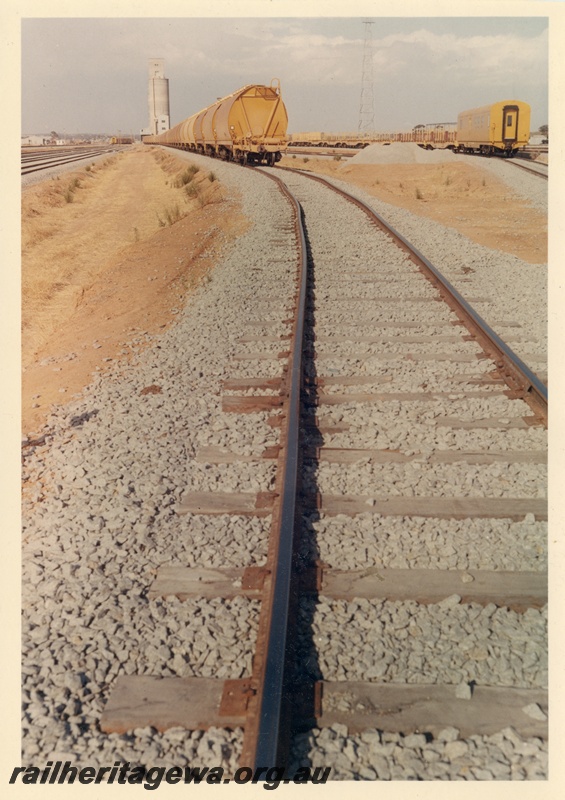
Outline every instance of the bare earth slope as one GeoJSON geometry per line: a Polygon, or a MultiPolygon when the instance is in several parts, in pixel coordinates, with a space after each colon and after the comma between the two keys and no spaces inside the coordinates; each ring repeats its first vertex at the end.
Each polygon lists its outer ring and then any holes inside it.
{"type": "Polygon", "coordinates": [[[201,169],[185,187],[175,185],[188,166],[171,155],[141,148],[96,167],[37,184],[22,192],[22,290],[23,434],[39,433],[52,403],[60,403],[89,384],[92,374],[110,360],[127,354],[123,346],[137,336],[154,333],[169,323],[191,289],[210,270],[217,252],[248,225],[239,212],[236,203],[209,173],[201,169]],[[77,178],[80,182],[69,203],[64,197],[77,178]],[[194,186],[189,195],[186,186],[194,186]]]}

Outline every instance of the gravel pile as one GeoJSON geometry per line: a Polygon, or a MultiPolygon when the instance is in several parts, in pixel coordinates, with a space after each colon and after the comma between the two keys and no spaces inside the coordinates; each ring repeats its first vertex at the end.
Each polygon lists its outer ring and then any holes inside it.
{"type": "Polygon", "coordinates": [[[450,150],[436,149],[427,151],[414,142],[394,142],[388,145],[373,144],[361,150],[347,162],[353,164],[429,164],[452,162],[456,157],[450,150]]]}
{"type": "Polygon", "coordinates": [[[532,207],[547,214],[548,206],[548,185],[546,181],[517,168],[503,159],[478,157],[454,153],[449,149],[426,150],[413,143],[396,142],[389,145],[374,144],[362,150],[342,165],[342,169],[349,164],[413,164],[464,163],[493,174],[517,194],[529,202],[532,207]]]}

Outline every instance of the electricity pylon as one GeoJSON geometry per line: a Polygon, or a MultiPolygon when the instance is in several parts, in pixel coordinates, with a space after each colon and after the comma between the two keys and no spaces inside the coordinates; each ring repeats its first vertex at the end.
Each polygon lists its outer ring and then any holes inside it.
{"type": "Polygon", "coordinates": [[[375,23],[371,20],[364,20],[365,32],[363,51],[362,68],[362,85],[361,90],[358,133],[365,133],[372,132],[375,130],[374,109],[373,80],[373,52],[372,31],[371,26],[375,23]]]}

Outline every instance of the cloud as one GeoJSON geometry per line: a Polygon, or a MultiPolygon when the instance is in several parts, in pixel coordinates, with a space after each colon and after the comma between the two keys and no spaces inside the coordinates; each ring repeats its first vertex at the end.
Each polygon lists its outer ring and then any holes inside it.
{"type": "MultiPolygon", "coordinates": [[[[46,124],[71,130],[77,117],[90,129],[139,128],[146,124],[147,62],[152,56],[165,58],[165,73],[169,79],[173,120],[178,121],[245,84],[279,79],[294,125],[303,128],[334,130],[356,128],[362,75],[363,33],[360,19],[224,19],[118,19],[120,18],[23,20],[23,93],[24,127],[31,131],[46,124]],[[129,102],[119,101],[120,93],[129,102]]],[[[539,98],[540,114],[546,118],[547,56],[548,42],[545,21],[503,20],[428,20],[377,18],[373,27],[373,71],[377,120],[385,126],[408,125],[435,118],[452,119],[459,110],[511,96],[530,101],[529,95],[539,98]]]]}
{"type": "MultiPolygon", "coordinates": [[[[388,35],[374,43],[374,65],[380,75],[395,76],[407,71],[422,70],[432,67],[445,70],[444,77],[447,81],[462,80],[477,83],[494,78],[499,82],[510,77],[515,78],[518,72],[526,80],[532,71],[537,75],[547,67],[547,30],[534,37],[519,36],[511,33],[506,35],[458,36],[451,34],[438,34],[423,28],[412,33],[388,35]]],[[[430,73],[430,77],[437,78],[436,73],[430,73]]]]}

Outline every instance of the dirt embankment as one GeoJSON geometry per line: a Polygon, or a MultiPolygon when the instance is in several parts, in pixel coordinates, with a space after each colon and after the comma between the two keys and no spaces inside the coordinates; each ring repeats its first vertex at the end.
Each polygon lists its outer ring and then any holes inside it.
{"type": "Polygon", "coordinates": [[[442,163],[432,164],[410,163],[355,164],[340,160],[285,156],[280,164],[329,176],[355,185],[382,201],[456,229],[474,242],[515,255],[527,263],[547,263],[547,216],[529,207],[527,202],[513,194],[511,189],[493,175],[475,166],[459,163],[442,163]]]}
{"type": "Polygon", "coordinates": [[[227,194],[210,169],[194,171],[174,155],[147,148],[140,148],[63,176],[36,184],[22,191],[22,295],[23,433],[28,434],[40,432],[52,403],[62,403],[89,383],[93,373],[124,354],[124,345],[141,332],[153,333],[166,326],[174,317],[175,310],[212,265],[217,246],[242,232],[248,223],[232,204],[226,214],[227,194]]]}

